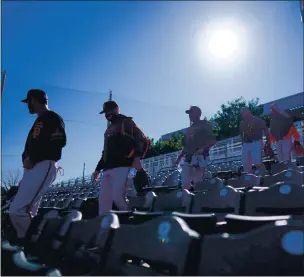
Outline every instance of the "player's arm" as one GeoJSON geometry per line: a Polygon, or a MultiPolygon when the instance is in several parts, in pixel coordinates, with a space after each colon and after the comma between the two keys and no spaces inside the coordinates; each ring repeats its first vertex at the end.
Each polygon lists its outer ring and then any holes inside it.
{"type": "Polygon", "coordinates": [[[104,151],[102,151],[102,155],[95,169],[95,172],[97,172],[101,171],[104,167],[104,151]]]}
{"type": "Polygon", "coordinates": [[[125,122],[125,130],[129,132],[134,139],[134,157],[137,158],[143,158],[146,156],[150,143],[149,139],[146,137],[142,131],[135,123],[132,119],[126,119],[125,122]]]}
{"type": "Polygon", "coordinates": [[[244,123],[242,120],[240,123],[239,130],[240,138],[242,143],[243,143],[244,137],[244,123]]]}
{"type": "Polygon", "coordinates": [[[265,136],[266,138],[266,143],[269,145],[271,145],[270,134],[269,130],[266,123],[262,118],[261,120],[262,128],[265,136]]]}

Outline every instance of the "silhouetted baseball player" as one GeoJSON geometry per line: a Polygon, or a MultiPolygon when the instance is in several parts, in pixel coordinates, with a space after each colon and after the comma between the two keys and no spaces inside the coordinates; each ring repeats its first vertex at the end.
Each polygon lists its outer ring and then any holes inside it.
{"type": "Polygon", "coordinates": [[[26,142],[24,151],[22,155],[22,159],[24,170],[22,180],[17,193],[13,201],[10,206],[9,214],[13,225],[17,232],[18,242],[22,244],[22,240],[25,236],[31,222],[31,218],[37,214],[40,201],[47,188],[52,184],[56,177],[56,162],[61,159],[62,149],[66,144],[65,126],[62,118],[54,112],[48,109],[48,97],[44,91],[37,89],[28,90],[27,98],[21,101],[28,104],[29,114],[37,114],[37,118],[29,132],[26,142]]]}
{"type": "Polygon", "coordinates": [[[107,120],[111,122],[104,135],[104,147],[101,158],[92,177],[96,180],[101,170],[103,170],[103,174],[100,185],[99,202],[99,215],[102,215],[112,209],[113,201],[120,210],[127,210],[127,203],[125,199],[128,180],[128,176],[130,168],[134,168],[139,171],[142,168],[140,159],[145,157],[149,146],[149,141],[130,117],[120,114],[118,105],[113,101],[104,102],[102,114],[103,112],[107,120]]]}

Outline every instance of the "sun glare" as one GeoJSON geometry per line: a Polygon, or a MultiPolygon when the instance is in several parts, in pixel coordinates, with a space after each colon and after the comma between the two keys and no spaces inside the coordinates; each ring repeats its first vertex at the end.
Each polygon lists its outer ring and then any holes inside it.
{"type": "Polygon", "coordinates": [[[218,30],[213,33],[209,41],[209,50],[213,55],[214,56],[219,59],[226,59],[234,55],[235,51],[237,50],[238,42],[237,37],[232,31],[228,30],[218,30]]]}

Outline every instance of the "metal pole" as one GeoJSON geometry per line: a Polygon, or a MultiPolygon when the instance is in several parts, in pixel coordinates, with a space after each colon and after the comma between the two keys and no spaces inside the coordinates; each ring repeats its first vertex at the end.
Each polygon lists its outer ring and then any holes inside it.
{"type": "Polygon", "coordinates": [[[84,186],[85,176],[85,167],[86,165],[84,161],[83,168],[83,179],[82,183],[84,186]]]}
{"type": "Polygon", "coordinates": [[[2,73],[1,71],[1,98],[2,98],[4,87],[6,77],[6,73],[5,69],[2,73]]]}

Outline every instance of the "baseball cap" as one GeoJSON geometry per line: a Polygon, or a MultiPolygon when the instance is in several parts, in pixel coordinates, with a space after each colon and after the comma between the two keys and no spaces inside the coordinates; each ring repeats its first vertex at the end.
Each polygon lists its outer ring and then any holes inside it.
{"type": "Polygon", "coordinates": [[[39,101],[44,102],[42,101],[46,101],[48,100],[48,96],[47,95],[43,90],[37,89],[32,89],[30,90],[29,90],[27,94],[27,98],[22,100],[21,101],[21,102],[26,103],[28,102],[26,101],[33,99],[33,98],[39,101]]]}
{"type": "Polygon", "coordinates": [[[191,106],[190,109],[185,111],[186,114],[190,114],[188,113],[193,112],[199,114],[200,117],[202,113],[202,112],[200,108],[197,106],[191,106]]]}
{"type": "Polygon", "coordinates": [[[114,101],[108,101],[104,103],[103,106],[103,111],[100,112],[100,114],[102,114],[106,112],[114,109],[118,107],[117,103],[114,101]]]}

